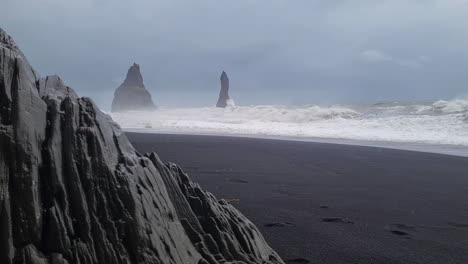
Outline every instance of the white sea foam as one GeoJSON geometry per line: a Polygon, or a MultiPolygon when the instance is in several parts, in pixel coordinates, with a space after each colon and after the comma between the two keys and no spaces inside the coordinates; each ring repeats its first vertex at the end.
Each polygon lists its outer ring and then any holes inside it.
{"type": "Polygon", "coordinates": [[[150,132],[208,133],[213,134],[243,134],[260,136],[313,137],[378,141],[407,142],[435,144],[448,144],[468,146],[468,122],[463,121],[468,113],[468,101],[453,100],[455,101],[440,101],[433,103],[395,103],[330,106],[292,106],[270,105],[248,106],[231,106],[225,109],[212,107],[196,108],[162,108],[153,112],[133,112],[112,114],[113,119],[119,123],[124,129],[139,129],[150,132]]]}
{"type": "Polygon", "coordinates": [[[434,103],[433,104],[434,109],[439,110],[445,113],[468,112],[468,99],[456,99],[450,101],[440,100],[434,103]]]}
{"type": "Polygon", "coordinates": [[[228,107],[234,107],[235,105],[235,103],[233,99],[228,99],[226,102],[228,107]]]}

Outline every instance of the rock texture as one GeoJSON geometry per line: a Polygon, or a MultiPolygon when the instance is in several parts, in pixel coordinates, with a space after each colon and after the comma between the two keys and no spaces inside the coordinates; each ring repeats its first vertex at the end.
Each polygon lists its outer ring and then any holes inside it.
{"type": "Polygon", "coordinates": [[[117,88],[115,92],[114,97],[112,104],[112,112],[120,112],[132,110],[148,111],[155,110],[156,108],[152,100],[151,95],[145,87],[143,82],[143,78],[141,74],[139,65],[135,63],[128,70],[126,78],[122,84],[117,88]]]}
{"type": "Polygon", "coordinates": [[[228,100],[230,99],[228,92],[229,92],[229,79],[225,71],[223,71],[220,78],[221,84],[221,88],[216,106],[221,108],[225,108],[228,104],[228,100]]]}
{"type": "Polygon", "coordinates": [[[56,76],[40,79],[12,40],[4,31],[0,30],[0,264],[14,264],[171,263],[185,264],[196,263],[283,263],[279,256],[269,247],[255,226],[230,204],[220,201],[191,181],[179,167],[173,164],[163,164],[155,153],[142,155],[135,150],[117,125],[107,115],[103,114],[89,98],[80,98],[56,76]]]}

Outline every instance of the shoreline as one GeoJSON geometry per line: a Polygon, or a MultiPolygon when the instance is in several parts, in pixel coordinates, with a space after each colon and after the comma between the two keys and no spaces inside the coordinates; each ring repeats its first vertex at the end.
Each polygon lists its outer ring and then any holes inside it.
{"type": "Polygon", "coordinates": [[[309,142],[238,137],[139,133],[125,133],[135,148],[142,153],[155,151],[163,161],[177,163],[196,182],[219,199],[228,199],[259,228],[267,241],[287,264],[308,263],[326,264],[330,263],[339,264],[359,263],[364,264],[441,264],[468,264],[468,186],[468,158],[447,155],[371,147],[309,142]]]}
{"type": "Polygon", "coordinates": [[[192,132],[165,131],[148,129],[134,128],[122,128],[125,133],[157,134],[162,135],[176,135],[199,136],[208,136],[223,137],[242,138],[265,139],[275,140],[307,142],[356,146],[380,148],[389,149],[410,151],[454,156],[463,157],[468,157],[468,146],[460,145],[438,144],[432,144],[409,142],[383,141],[359,140],[340,138],[310,137],[281,136],[269,135],[239,134],[192,132]]]}

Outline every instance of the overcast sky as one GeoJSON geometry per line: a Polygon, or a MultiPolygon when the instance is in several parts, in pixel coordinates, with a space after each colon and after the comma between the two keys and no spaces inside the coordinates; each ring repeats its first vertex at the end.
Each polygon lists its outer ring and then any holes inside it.
{"type": "Polygon", "coordinates": [[[219,90],[219,75],[224,69],[231,79],[231,96],[238,105],[261,104],[294,104],[446,99],[468,96],[468,0],[185,0],[1,0],[0,26],[14,38],[35,69],[43,75],[58,74],[82,96],[91,96],[104,110],[109,108],[115,88],[119,86],[133,61],[140,64],[145,84],[152,94],[156,104],[163,106],[210,106],[216,103],[219,90]]]}

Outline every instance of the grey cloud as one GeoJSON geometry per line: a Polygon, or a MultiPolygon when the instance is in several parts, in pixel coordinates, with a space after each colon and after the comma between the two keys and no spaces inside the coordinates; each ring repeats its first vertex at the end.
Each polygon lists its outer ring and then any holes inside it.
{"type": "Polygon", "coordinates": [[[157,104],[169,106],[200,106],[213,105],[216,101],[219,85],[219,75],[222,70],[228,71],[231,81],[231,95],[238,104],[305,103],[328,103],[353,101],[450,99],[466,92],[468,88],[468,17],[468,1],[460,0],[301,0],[293,1],[277,0],[239,1],[215,0],[190,1],[176,0],[139,0],[131,1],[89,0],[75,1],[47,0],[4,0],[0,14],[0,26],[12,34],[27,55],[31,63],[43,74],[58,74],[81,95],[92,96],[104,109],[109,107],[114,90],[133,61],[140,64],[147,88],[151,91],[157,104]]]}
{"type": "Polygon", "coordinates": [[[417,57],[419,58],[412,59],[396,58],[384,52],[372,49],[362,52],[362,56],[364,60],[370,63],[393,63],[402,67],[410,69],[417,70],[424,66],[424,64],[430,62],[430,58],[424,55],[417,57]]]}

